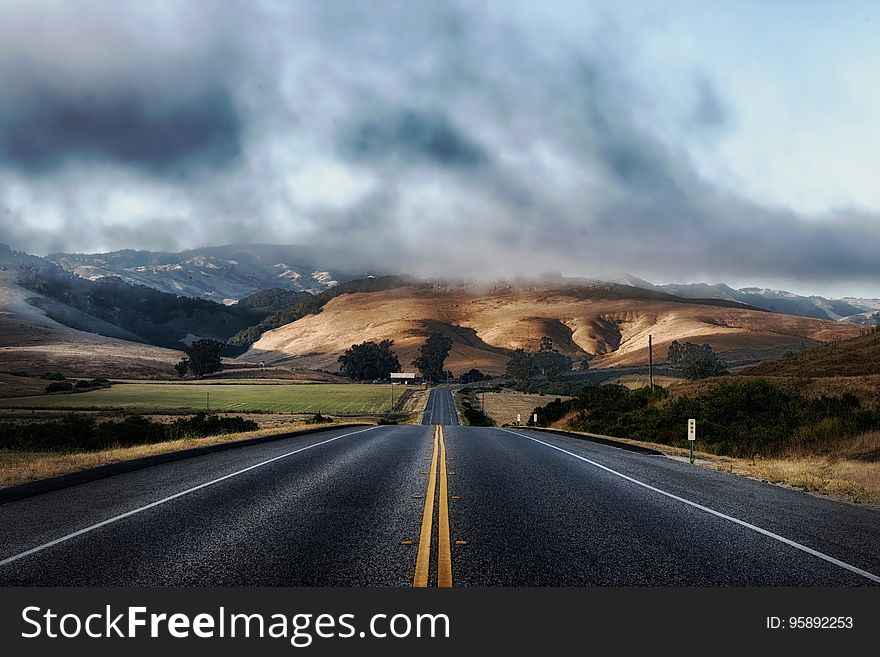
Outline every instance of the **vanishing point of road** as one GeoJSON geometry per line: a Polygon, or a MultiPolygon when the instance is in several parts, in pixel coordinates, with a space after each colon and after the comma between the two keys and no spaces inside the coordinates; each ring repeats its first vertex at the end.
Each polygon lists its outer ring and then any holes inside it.
{"type": "Polygon", "coordinates": [[[432,389],[422,425],[342,428],[187,458],[0,505],[0,585],[169,585],[468,586],[641,585],[676,586],[877,585],[880,581],[880,512],[694,466],[662,456],[638,453],[567,436],[529,430],[459,427],[450,389],[432,389]]]}

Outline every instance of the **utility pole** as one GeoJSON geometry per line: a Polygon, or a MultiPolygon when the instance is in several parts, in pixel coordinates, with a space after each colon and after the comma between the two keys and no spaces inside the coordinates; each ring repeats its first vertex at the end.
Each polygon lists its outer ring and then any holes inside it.
{"type": "Polygon", "coordinates": [[[392,412],[393,414],[394,408],[394,383],[392,380],[391,385],[391,405],[390,412],[392,412]]]}
{"type": "Polygon", "coordinates": [[[652,340],[652,335],[649,334],[649,342],[648,346],[649,356],[649,382],[650,388],[653,392],[654,385],[653,370],[653,363],[652,340]]]}

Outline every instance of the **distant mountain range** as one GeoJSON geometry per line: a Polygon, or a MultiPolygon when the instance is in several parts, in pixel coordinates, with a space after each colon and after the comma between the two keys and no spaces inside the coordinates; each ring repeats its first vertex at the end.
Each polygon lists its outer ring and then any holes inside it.
{"type": "Polygon", "coordinates": [[[350,266],[351,258],[340,252],[303,246],[247,244],[203,248],[174,253],[125,249],[108,253],[88,254],[54,253],[45,258],[79,277],[91,280],[113,276],[130,283],[148,286],[164,292],[230,303],[258,291],[271,288],[318,293],[344,281],[362,277],[370,273],[369,269],[350,266]]]}
{"type": "Polygon", "coordinates": [[[871,299],[847,297],[840,299],[829,299],[819,296],[801,296],[787,291],[752,287],[736,289],[724,284],[708,284],[704,283],[656,285],[634,276],[625,274],[615,278],[614,282],[650,290],[660,291],[687,299],[723,299],[737,302],[778,313],[868,325],[880,325],[880,299],[871,299]]]}
{"type": "MultiPolygon", "coordinates": [[[[130,250],[93,254],[50,254],[46,259],[81,278],[95,280],[106,277],[117,277],[129,283],[144,285],[164,292],[206,299],[228,304],[262,290],[273,288],[317,294],[344,282],[368,276],[399,273],[386,268],[374,269],[363,263],[353,262],[351,255],[339,250],[296,245],[239,244],[189,250],[177,253],[130,250]]],[[[830,299],[819,296],[802,296],[786,291],[752,287],[736,289],[725,284],[698,283],[657,285],[632,275],[624,274],[603,281],[592,279],[567,279],[576,283],[610,282],[668,294],[687,299],[715,299],[735,302],[777,313],[867,325],[880,325],[880,299],[852,298],[830,299]]]]}

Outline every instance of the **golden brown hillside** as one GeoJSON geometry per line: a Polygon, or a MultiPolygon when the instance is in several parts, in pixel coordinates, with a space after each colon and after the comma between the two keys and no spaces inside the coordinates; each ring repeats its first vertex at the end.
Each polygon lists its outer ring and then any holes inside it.
{"type": "Polygon", "coordinates": [[[858,334],[858,326],[771,313],[747,308],[680,300],[666,296],[652,297],[634,289],[628,298],[626,289],[583,286],[566,288],[479,289],[411,286],[378,292],[343,295],[330,301],[319,314],[309,316],[264,334],[241,359],[246,361],[335,370],[339,354],[354,343],[369,340],[394,339],[401,362],[407,368],[428,333],[436,330],[452,337],[454,345],[446,365],[457,374],[474,367],[488,373],[503,373],[508,350],[521,347],[536,350],[542,336],[550,336],[560,350],[577,361],[588,358],[592,368],[646,363],[648,335],[654,336],[655,359],[663,359],[671,340],[705,342],[730,361],[741,362],[779,356],[788,351],[858,334]]]}
{"type": "Polygon", "coordinates": [[[880,331],[874,331],[846,340],[836,341],[811,349],[794,353],[778,359],[765,362],[742,370],[743,374],[767,376],[798,377],[843,377],[880,375],[880,331]]]}

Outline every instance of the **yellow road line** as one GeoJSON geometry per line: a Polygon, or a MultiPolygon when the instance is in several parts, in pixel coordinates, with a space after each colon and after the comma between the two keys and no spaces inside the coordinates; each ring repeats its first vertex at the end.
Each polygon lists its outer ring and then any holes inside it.
{"type": "Polygon", "coordinates": [[[435,425],[433,447],[433,452],[424,506],[415,571],[413,582],[413,587],[426,587],[428,583],[429,566],[433,519],[433,511],[436,485],[439,435],[439,427],[435,425]]]}
{"type": "Polygon", "coordinates": [[[452,574],[449,525],[447,476],[445,437],[442,425],[439,429],[440,455],[440,478],[439,501],[438,536],[438,587],[452,587],[452,574]]]}

